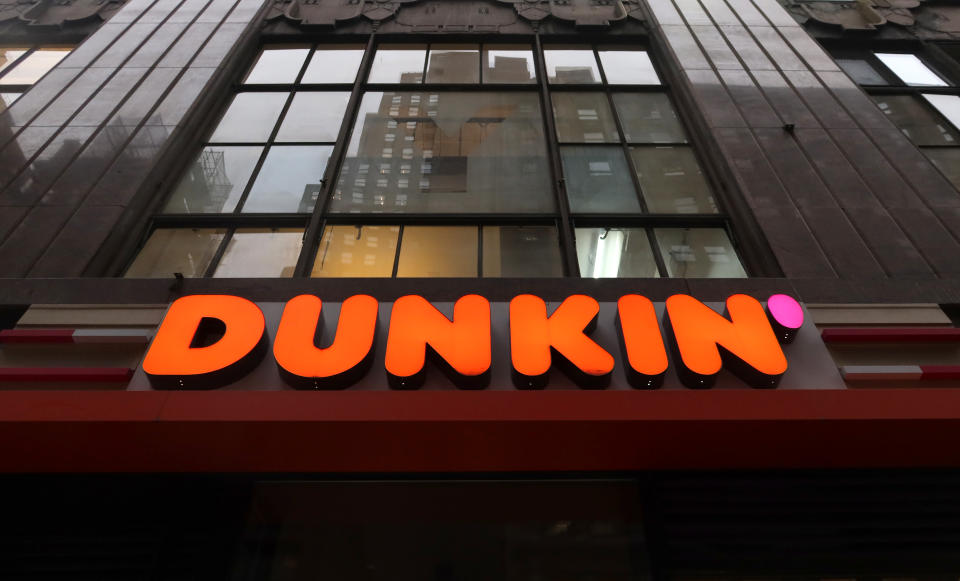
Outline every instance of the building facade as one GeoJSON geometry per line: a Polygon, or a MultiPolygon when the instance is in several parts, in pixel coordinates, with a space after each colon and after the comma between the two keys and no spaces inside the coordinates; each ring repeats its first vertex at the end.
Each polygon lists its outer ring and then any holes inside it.
{"type": "Polygon", "coordinates": [[[662,0],[137,0],[98,2],[0,4],[0,487],[11,501],[0,556],[3,578],[178,579],[437,578],[586,579],[948,579],[960,572],[956,437],[960,424],[960,88],[960,9],[946,1],[662,0]]]}

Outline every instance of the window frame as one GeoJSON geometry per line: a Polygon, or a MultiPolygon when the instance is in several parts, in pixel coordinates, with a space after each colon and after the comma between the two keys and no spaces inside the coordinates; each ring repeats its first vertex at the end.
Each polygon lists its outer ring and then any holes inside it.
{"type": "MultiPolygon", "coordinates": [[[[940,48],[933,44],[919,44],[915,42],[885,42],[879,41],[866,46],[842,42],[827,42],[826,47],[833,59],[844,59],[849,58],[866,61],[887,83],[882,85],[860,83],[841,66],[841,70],[876,103],[876,97],[908,96],[933,118],[944,123],[960,136],[960,126],[952,121],[923,96],[924,94],[954,96],[960,98],[960,62],[940,48]],[[944,81],[944,86],[909,84],[904,81],[878,57],[877,53],[907,54],[915,56],[934,74],[944,81]]],[[[933,159],[926,154],[926,150],[946,149],[960,151],[960,139],[953,144],[919,144],[908,134],[904,135],[921,151],[939,173],[960,193],[960,183],[955,183],[933,159]]],[[[960,43],[954,44],[960,52],[960,43]]],[[[896,126],[902,133],[904,128],[896,126]]]]}
{"type": "MultiPolygon", "coordinates": [[[[725,210],[724,188],[693,129],[687,112],[671,88],[650,39],[631,36],[611,39],[598,35],[584,35],[573,38],[539,34],[453,37],[419,34],[370,36],[342,35],[311,40],[306,38],[262,39],[252,59],[247,60],[231,89],[221,100],[217,115],[202,129],[208,140],[233,97],[244,92],[288,92],[287,99],[234,211],[229,214],[159,214],[174,190],[176,183],[161,196],[138,245],[123,264],[124,272],[133,262],[152,232],[159,228],[217,227],[228,230],[203,277],[211,278],[237,228],[303,227],[303,246],[292,278],[309,278],[327,225],[470,225],[482,232],[482,226],[554,225],[559,239],[563,278],[581,278],[574,232],[579,227],[644,228],[661,278],[670,278],[653,229],[669,227],[715,228],[723,231],[747,278],[751,275],[753,261],[740,247],[733,231],[731,214],[725,210]],[[551,214],[502,213],[492,214],[466,213],[410,213],[332,214],[329,210],[364,93],[377,91],[388,92],[426,91],[535,92],[539,97],[555,211],[551,214]],[[241,213],[241,209],[271,148],[281,143],[274,141],[296,94],[300,91],[350,91],[347,110],[322,179],[320,192],[312,213],[241,213]],[[574,213],[570,211],[552,105],[552,93],[574,91],[603,93],[613,115],[628,168],[642,212],[626,215],[622,213],[574,213]],[[717,214],[654,214],[647,212],[640,181],[629,152],[634,143],[625,140],[623,125],[614,102],[614,93],[664,93],[689,139],[683,142],[650,144],[661,146],[681,145],[691,151],[717,207],[717,214]],[[366,44],[354,83],[314,84],[301,82],[314,53],[303,61],[294,84],[242,84],[262,49],[286,44],[321,49],[325,45],[366,44]],[[544,45],[563,44],[590,45],[602,80],[593,84],[549,84],[544,55],[544,45]],[[426,45],[423,74],[420,83],[367,83],[377,47],[396,44],[426,45]],[[431,45],[469,44],[477,46],[480,69],[478,83],[426,83],[431,45]],[[520,44],[531,46],[536,79],[533,83],[483,83],[485,46],[520,44]],[[619,47],[647,51],[660,84],[608,84],[599,51],[605,48],[619,47]]],[[[211,143],[205,140],[181,161],[178,177],[184,175],[197,155],[211,143]]],[[[477,276],[483,276],[482,237],[479,243],[477,276]]],[[[399,260],[399,240],[391,279],[395,278],[399,260]]]]}
{"type": "Polygon", "coordinates": [[[0,113],[10,106],[52,70],[61,61],[67,58],[76,48],[76,44],[67,42],[51,42],[47,43],[35,42],[25,42],[21,43],[9,42],[1,42],[0,50],[8,49],[25,49],[24,53],[6,65],[0,72],[0,81],[26,61],[32,54],[45,49],[67,49],[65,55],[32,83],[0,84],[0,93],[17,94],[17,99],[10,103],[0,102],[0,113]]]}

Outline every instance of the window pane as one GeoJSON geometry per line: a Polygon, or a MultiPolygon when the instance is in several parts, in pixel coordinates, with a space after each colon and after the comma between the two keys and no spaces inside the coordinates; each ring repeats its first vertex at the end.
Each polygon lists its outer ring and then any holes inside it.
{"type": "Polygon", "coordinates": [[[621,146],[562,146],[561,150],[567,195],[571,210],[576,213],[640,212],[641,208],[630,175],[630,169],[621,146]]]}
{"type": "Polygon", "coordinates": [[[536,93],[418,92],[375,92],[364,96],[331,207],[333,212],[550,212],[554,209],[539,105],[536,93]]]}
{"type": "Polygon", "coordinates": [[[244,84],[263,84],[294,83],[310,50],[309,48],[300,46],[268,48],[262,50],[256,62],[244,80],[244,84]]]}
{"type": "Polygon", "coordinates": [[[618,93],[613,95],[613,101],[623,128],[625,141],[635,143],[682,143],[687,141],[685,132],[667,95],[662,93],[618,93]]]}
{"type": "Polygon", "coordinates": [[[872,95],[878,106],[902,132],[908,136],[916,145],[956,145],[960,136],[954,128],[937,116],[921,101],[909,95],[898,95],[882,96],[872,95]]]}
{"type": "Polygon", "coordinates": [[[426,79],[427,83],[479,83],[479,45],[459,45],[431,44],[426,79]]]}
{"type": "Polygon", "coordinates": [[[426,49],[425,45],[382,45],[377,49],[368,79],[369,83],[418,83],[422,81],[426,49]]]}
{"type": "Polygon", "coordinates": [[[237,147],[206,147],[190,167],[163,209],[163,213],[228,213],[234,211],[245,187],[259,159],[263,148],[258,146],[239,146],[237,147]]]}
{"type": "Polygon", "coordinates": [[[564,142],[619,142],[620,140],[607,98],[605,93],[579,93],[557,92],[552,94],[555,123],[559,141],[564,142]]]}
{"type": "Polygon", "coordinates": [[[924,148],[923,151],[928,157],[953,184],[958,189],[960,189],[960,149],[956,148],[924,148]]]}
{"type": "Polygon", "coordinates": [[[40,48],[29,55],[12,69],[7,72],[0,80],[0,84],[33,84],[69,54],[72,49],[68,48],[40,48]]]}
{"type": "Polygon", "coordinates": [[[857,83],[863,85],[889,85],[885,78],[867,61],[862,59],[836,59],[836,63],[857,83]]]}
{"type": "Polygon", "coordinates": [[[345,115],[350,93],[346,92],[299,92],[295,94],[275,140],[279,142],[309,141],[332,142],[336,141],[340,127],[345,115]]]}
{"type": "Polygon", "coordinates": [[[231,104],[222,118],[210,140],[212,142],[266,142],[272,132],[289,93],[271,93],[241,93],[235,96],[231,104]]]}
{"type": "Polygon", "coordinates": [[[29,48],[0,48],[0,72],[2,72],[10,66],[14,62],[28,52],[29,48]]]}
{"type": "Polygon", "coordinates": [[[630,147],[631,154],[640,182],[642,194],[651,213],[686,214],[700,214],[717,213],[717,208],[708,184],[692,151],[687,147],[630,147]]]}
{"type": "Polygon", "coordinates": [[[659,276],[658,270],[646,230],[639,228],[575,228],[576,244],[581,277],[590,278],[610,278],[623,277],[654,278],[659,276]]]}
{"type": "Polygon", "coordinates": [[[655,234],[670,277],[693,278],[746,278],[745,273],[725,231],[718,228],[657,228],[655,234]]]}
{"type": "Polygon", "coordinates": [[[557,230],[554,226],[483,226],[483,277],[561,277],[563,273],[557,230]]]}
{"type": "Polygon", "coordinates": [[[230,240],[213,276],[224,278],[285,278],[292,277],[302,246],[303,230],[294,228],[245,228],[236,230],[230,240]]]}
{"type": "Polygon", "coordinates": [[[485,45],[483,49],[483,82],[492,84],[499,83],[520,83],[527,84],[534,83],[536,79],[535,68],[532,51],[528,45],[485,45]]]}
{"type": "Polygon", "coordinates": [[[1,112],[14,103],[23,93],[0,93],[0,112],[1,112]]]}
{"type": "Polygon", "coordinates": [[[284,213],[291,212],[307,213],[313,211],[321,186],[321,181],[333,148],[332,146],[273,146],[269,151],[263,165],[242,208],[243,213],[273,212],[284,213]]]}
{"type": "Polygon", "coordinates": [[[358,45],[324,45],[315,50],[301,81],[303,83],[351,83],[355,81],[364,52],[363,48],[358,45]]]}
{"type": "Polygon", "coordinates": [[[946,82],[935,73],[915,55],[911,54],[883,53],[874,53],[877,57],[899,77],[905,84],[913,86],[947,86],[946,82]]]}
{"type": "Polygon", "coordinates": [[[954,129],[960,127],[960,96],[950,95],[923,94],[923,97],[932,105],[952,124],[954,129]]]}
{"type": "Polygon", "coordinates": [[[606,79],[609,84],[652,84],[657,85],[661,84],[660,80],[646,51],[642,51],[622,49],[599,50],[598,52],[606,79]]]}
{"type": "Polygon", "coordinates": [[[156,229],[124,275],[127,278],[172,278],[177,271],[187,277],[199,277],[203,276],[226,233],[226,229],[156,229]]]}
{"type": "Polygon", "coordinates": [[[392,277],[400,226],[368,226],[338,225],[325,228],[312,272],[312,277],[392,277]]]}
{"type": "Polygon", "coordinates": [[[548,81],[552,84],[594,84],[602,82],[593,50],[585,47],[579,48],[548,48],[543,51],[548,75],[548,81]]]}
{"type": "Polygon", "coordinates": [[[478,243],[478,229],[474,226],[408,226],[403,228],[397,275],[399,277],[477,277],[478,243]]]}

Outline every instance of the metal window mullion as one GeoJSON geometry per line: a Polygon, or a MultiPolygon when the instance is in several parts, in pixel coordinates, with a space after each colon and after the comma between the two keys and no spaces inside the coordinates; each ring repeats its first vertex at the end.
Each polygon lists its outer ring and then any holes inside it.
{"type": "Polygon", "coordinates": [[[477,230],[478,243],[477,260],[477,277],[482,279],[483,275],[483,232],[484,226],[479,224],[476,226],[477,230]]]}
{"type": "Polygon", "coordinates": [[[617,109],[614,102],[612,93],[609,89],[605,87],[605,92],[614,122],[619,136],[621,148],[626,161],[630,176],[635,189],[635,195],[638,200],[642,213],[650,213],[642,190],[641,183],[632,158],[630,150],[630,144],[627,142],[625,132],[617,109]]]}
{"type": "MultiPolygon", "coordinates": [[[[0,74],[0,79],[1,79],[17,67],[31,55],[38,50],[39,46],[36,45],[28,47],[24,54],[19,57],[9,64],[0,74]]],[[[0,90],[4,87],[0,86],[0,90]]]]}
{"type": "Polygon", "coordinates": [[[484,53],[484,48],[487,43],[481,42],[479,45],[479,65],[480,65],[478,77],[480,86],[484,85],[484,61],[483,57],[484,53]]]}
{"type": "Polygon", "coordinates": [[[538,82],[545,133],[545,139],[555,199],[559,213],[558,233],[562,251],[566,277],[578,277],[580,273],[577,258],[575,237],[570,210],[566,194],[565,182],[562,176],[562,165],[560,154],[546,67],[540,35],[537,32],[534,36],[534,61],[538,82]]]}
{"type": "Polygon", "coordinates": [[[399,228],[392,271],[391,272],[391,278],[397,278],[400,254],[402,242],[404,234],[404,224],[399,224],[399,228]]]}
{"type": "Polygon", "coordinates": [[[313,55],[309,55],[302,65],[291,88],[287,90],[288,96],[280,113],[274,127],[269,135],[264,146],[264,149],[249,179],[233,212],[234,216],[239,214],[248,197],[253,185],[256,181],[276,138],[290,108],[297,91],[298,84],[305,72],[307,66],[313,55]]]}
{"type": "Polygon", "coordinates": [[[427,76],[429,61],[431,50],[432,42],[427,42],[426,45],[423,68],[423,72],[421,78],[420,85],[425,85],[427,80],[427,76]]]}
{"type": "Polygon", "coordinates": [[[219,263],[226,251],[227,247],[237,228],[233,227],[228,227],[226,233],[217,250],[214,254],[206,270],[202,276],[202,278],[212,278],[215,271],[219,263]]]}
{"type": "Polygon", "coordinates": [[[669,278],[670,274],[667,268],[666,262],[663,256],[654,231],[656,227],[653,226],[644,228],[650,245],[651,251],[660,272],[661,278],[669,278]]]}
{"type": "Polygon", "coordinates": [[[294,272],[294,277],[306,276],[311,261],[316,252],[319,242],[319,235],[322,225],[322,218],[326,213],[330,204],[332,188],[336,187],[336,179],[341,171],[348,144],[358,111],[364,88],[367,75],[371,67],[374,56],[375,32],[369,36],[359,67],[336,142],[329,158],[326,170],[321,182],[320,192],[309,224],[304,233],[304,244],[294,272]]]}

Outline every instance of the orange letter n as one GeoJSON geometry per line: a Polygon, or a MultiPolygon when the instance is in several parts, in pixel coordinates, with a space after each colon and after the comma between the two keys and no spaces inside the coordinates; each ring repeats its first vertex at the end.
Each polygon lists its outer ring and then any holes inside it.
{"type": "Polygon", "coordinates": [[[159,388],[211,389],[235,381],[258,365],[266,351],[264,314],[254,303],[239,297],[227,295],[193,295],[180,298],[171,304],[144,359],[142,367],[153,385],[159,388]],[[222,335],[211,343],[208,339],[217,335],[222,335]]]}
{"type": "Polygon", "coordinates": [[[752,297],[739,294],[730,296],[726,302],[726,317],[688,295],[673,295],[667,299],[665,328],[672,336],[672,345],[680,379],[689,387],[711,387],[724,364],[733,372],[754,387],[775,387],[783,373],[787,371],[787,362],[762,304],[752,297]]]}
{"type": "Polygon", "coordinates": [[[488,384],[491,361],[491,337],[490,306],[488,300],[478,295],[464,295],[454,305],[453,322],[423,298],[417,295],[408,295],[399,298],[393,303],[385,356],[385,366],[391,387],[402,389],[414,389],[421,385],[425,376],[425,362],[428,345],[442,368],[458,386],[468,388],[482,388],[488,384]]]}

